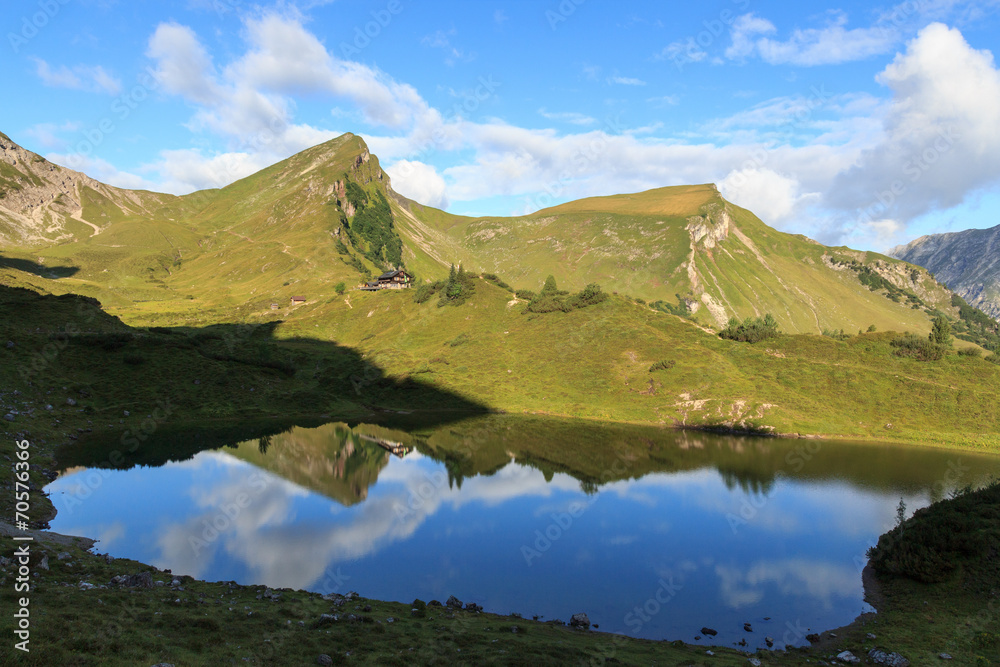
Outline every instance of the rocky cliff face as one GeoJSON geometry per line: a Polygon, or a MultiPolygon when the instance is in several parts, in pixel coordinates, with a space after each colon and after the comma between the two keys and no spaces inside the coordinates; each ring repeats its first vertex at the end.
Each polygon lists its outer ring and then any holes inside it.
{"type": "Polygon", "coordinates": [[[63,241],[98,233],[108,224],[107,216],[86,216],[85,199],[104,202],[117,209],[122,216],[147,214],[159,202],[171,195],[125,190],[103,184],[82,173],[57,165],[18,145],[4,134],[0,132],[0,242],[15,245],[33,245],[63,241]]]}
{"type": "Polygon", "coordinates": [[[1000,319],[1000,226],[984,230],[968,230],[961,232],[923,236],[907,244],[890,249],[887,254],[927,269],[934,274],[936,278],[965,299],[969,304],[975,306],[995,319],[1000,319]]]}

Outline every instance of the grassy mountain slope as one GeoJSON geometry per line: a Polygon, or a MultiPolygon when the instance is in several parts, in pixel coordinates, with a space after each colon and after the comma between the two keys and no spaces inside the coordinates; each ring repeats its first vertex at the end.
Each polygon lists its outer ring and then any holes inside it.
{"type": "Polygon", "coordinates": [[[640,193],[578,200],[518,218],[469,218],[454,216],[398,197],[398,225],[407,247],[406,261],[427,271],[437,263],[448,261],[499,274],[516,287],[537,289],[547,275],[554,275],[569,288],[578,289],[590,282],[649,301],[665,301],[676,307],[686,307],[702,324],[723,325],[732,315],[742,318],[772,312],[785,331],[817,333],[825,329],[900,328],[929,331],[929,313],[937,309],[951,312],[950,293],[925,272],[881,255],[823,246],[804,237],[775,231],[749,212],[725,201],[712,184],[663,188],[640,193]],[[919,301],[893,300],[884,287],[874,291],[861,283],[859,270],[877,273],[898,291],[909,292],[919,301]]]}

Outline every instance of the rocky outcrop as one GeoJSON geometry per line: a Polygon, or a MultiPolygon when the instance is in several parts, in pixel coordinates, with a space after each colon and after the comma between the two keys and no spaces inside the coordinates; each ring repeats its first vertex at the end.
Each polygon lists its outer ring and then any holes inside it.
{"type": "Polygon", "coordinates": [[[927,269],[940,281],[965,299],[969,304],[978,308],[995,319],[1000,319],[1000,225],[989,229],[976,229],[953,233],[923,236],[907,244],[890,249],[887,254],[927,269]]]}
{"type": "Polygon", "coordinates": [[[96,215],[89,218],[84,215],[84,203],[86,199],[103,200],[118,208],[123,215],[147,215],[166,199],[174,196],[146,192],[126,190],[103,184],[82,173],[57,165],[15,143],[6,135],[0,132],[0,241],[21,244],[50,243],[73,239],[78,234],[97,234],[111,222],[108,216],[96,215]],[[90,229],[81,231],[79,222],[90,229]]]}

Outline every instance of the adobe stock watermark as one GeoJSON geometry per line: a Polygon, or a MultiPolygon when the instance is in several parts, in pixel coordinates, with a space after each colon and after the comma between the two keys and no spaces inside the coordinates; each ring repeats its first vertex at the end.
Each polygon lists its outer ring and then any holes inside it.
{"type": "Polygon", "coordinates": [[[541,192],[525,197],[522,211],[532,212],[556,205],[565,194],[567,188],[575,179],[585,175],[590,167],[596,164],[609,149],[611,138],[623,135],[627,129],[621,121],[621,113],[613,117],[606,118],[604,124],[606,131],[596,132],[589,142],[577,149],[570,159],[571,166],[566,166],[557,177],[542,185],[541,192]]]}
{"type": "Polygon", "coordinates": [[[97,466],[90,468],[72,491],[66,495],[64,510],[70,514],[96,491],[110,475],[112,470],[121,466],[125,462],[124,450],[131,454],[138,450],[139,446],[155,433],[161,423],[166,421],[174,411],[174,407],[169,398],[159,400],[155,409],[138,423],[137,427],[127,429],[123,432],[119,440],[120,447],[111,451],[106,460],[97,466]]]}
{"type": "Polygon", "coordinates": [[[21,48],[26,45],[57,16],[62,6],[69,4],[70,0],[38,0],[37,5],[38,11],[22,16],[19,32],[8,32],[7,39],[14,53],[18,54],[21,48]]]}
{"type": "Polygon", "coordinates": [[[704,50],[711,46],[715,41],[726,34],[740,14],[736,12],[744,12],[750,7],[750,0],[730,0],[736,6],[735,9],[723,9],[716,18],[701,22],[704,29],[675,43],[679,46],[670,50],[669,59],[678,71],[682,71],[685,65],[702,61],[706,55],[704,50]]]}
{"type": "Polygon", "coordinates": [[[237,493],[227,501],[220,504],[212,515],[201,519],[201,530],[199,534],[188,535],[188,542],[195,556],[199,555],[234,525],[243,512],[253,504],[254,499],[258,497],[270,486],[271,477],[255,470],[249,475],[245,481],[249,488],[249,492],[241,491],[237,493]]]}
{"type": "MultiPolygon", "coordinates": [[[[794,129],[802,126],[812,118],[814,112],[832,98],[833,94],[822,84],[818,86],[810,86],[809,93],[803,103],[777,125],[778,130],[777,143],[786,142],[791,139],[794,129]]],[[[774,149],[770,148],[759,147],[754,149],[744,161],[727,176],[727,184],[738,189],[747,185],[748,175],[766,166],[774,149]]]]}
{"type": "MultiPolygon", "coordinates": [[[[552,521],[543,529],[535,529],[534,534],[534,540],[529,544],[523,544],[520,548],[520,553],[529,567],[567,533],[573,525],[598,498],[598,494],[594,493],[584,501],[574,501],[568,506],[567,511],[550,513],[549,517],[552,521]]],[[[614,463],[601,473],[601,481],[606,482],[622,478],[628,473],[632,463],[616,449],[614,463]]]]}
{"type": "Polygon", "coordinates": [[[110,107],[110,113],[101,119],[95,124],[82,132],[83,138],[71,147],[71,151],[67,158],[67,166],[79,170],[86,166],[86,159],[90,157],[118,127],[118,123],[124,123],[160,86],[156,73],[151,67],[147,66],[136,78],[136,84],[115,98],[110,107]]]}
{"type": "Polygon", "coordinates": [[[939,159],[953,148],[956,141],[960,137],[955,126],[950,126],[946,129],[939,129],[937,135],[932,142],[921,151],[910,155],[902,166],[902,173],[907,179],[894,179],[887,189],[877,192],[872,203],[858,211],[857,224],[869,224],[887,214],[893,205],[937,163],[939,159]]]}
{"type": "MultiPolygon", "coordinates": [[[[623,622],[634,636],[638,636],[643,627],[659,614],[663,608],[675,598],[683,588],[683,583],[676,583],[672,576],[658,578],[656,589],[645,602],[637,605],[624,616],[623,622]]],[[[620,649],[627,640],[626,635],[620,634],[612,634],[608,640],[586,651],[587,658],[583,664],[596,665],[604,665],[611,661],[615,661],[620,649]]]]}
{"type": "Polygon", "coordinates": [[[551,30],[556,30],[558,26],[568,20],[586,0],[562,0],[555,8],[546,10],[545,14],[545,18],[551,30]]]}
{"type": "MultiPolygon", "coordinates": [[[[780,470],[775,473],[775,479],[778,480],[785,476],[787,470],[797,474],[823,449],[822,440],[807,440],[803,443],[798,445],[786,454],[784,458],[785,470],[780,470]]],[[[739,528],[748,525],[768,503],[770,498],[762,493],[760,496],[753,495],[749,497],[745,495],[741,498],[739,510],[735,513],[727,513],[725,518],[735,536],[738,532],[739,528]]]]}

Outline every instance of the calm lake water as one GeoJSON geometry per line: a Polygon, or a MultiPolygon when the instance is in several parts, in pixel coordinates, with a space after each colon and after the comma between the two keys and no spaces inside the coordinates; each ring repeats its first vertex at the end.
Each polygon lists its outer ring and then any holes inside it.
{"type": "Polygon", "coordinates": [[[804,634],[842,626],[870,608],[864,601],[861,575],[867,548],[893,524],[901,497],[909,514],[960,487],[1000,474],[1000,459],[950,451],[818,441],[727,437],[644,428],[491,416],[436,428],[389,429],[383,426],[335,424],[293,430],[197,452],[185,460],[115,469],[119,439],[95,440],[85,449],[92,461],[66,470],[47,488],[58,511],[52,530],[99,538],[98,550],[200,578],[325,592],[357,591],[365,597],[402,601],[458,598],[496,612],[565,620],[581,610],[602,630],[648,638],[693,641],[704,625],[720,632],[702,643],[734,644],[745,638],[751,651],[772,635],[776,646],[807,644],[804,634]],[[383,446],[409,449],[398,457],[383,446]]]}

